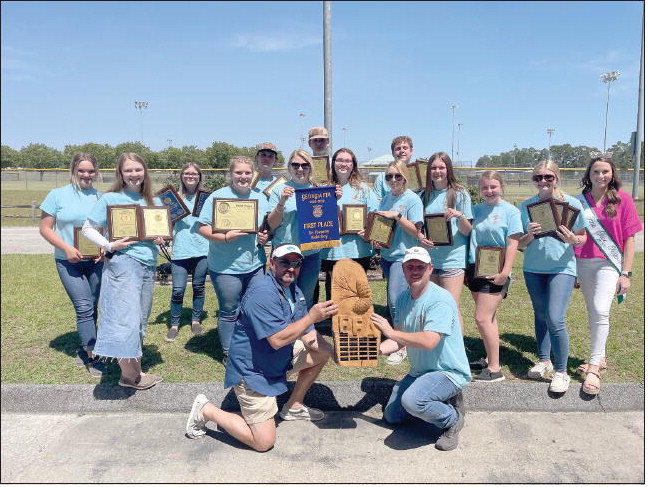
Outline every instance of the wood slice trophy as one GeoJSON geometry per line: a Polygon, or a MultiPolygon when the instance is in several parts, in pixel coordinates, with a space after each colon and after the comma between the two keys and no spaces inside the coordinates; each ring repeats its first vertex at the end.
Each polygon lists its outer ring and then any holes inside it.
{"type": "Polygon", "coordinates": [[[333,338],[336,354],[336,363],[341,366],[352,366],[369,367],[378,365],[379,347],[381,338],[381,334],[372,323],[370,317],[374,311],[372,294],[365,270],[361,265],[349,258],[343,258],[336,263],[332,271],[331,294],[332,299],[338,306],[338,313],[332,317],[332,326],[333,338]]]}

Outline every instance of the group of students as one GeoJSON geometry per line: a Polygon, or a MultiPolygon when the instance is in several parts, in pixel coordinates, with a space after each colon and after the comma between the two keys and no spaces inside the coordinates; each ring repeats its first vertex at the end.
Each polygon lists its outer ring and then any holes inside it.
{"type": "MultiPolygon", "coordinates": [[[[631,197],[624,191],[614,163],[609,157],[593,157],[582,179],[583,193],[576,198],[559,190],[560,170],[553,161],[542,161],[532,171],[532,182],[539,193],[516,207],[503,199],[504,182],[497,171],[484,171],[479,177],[479,192],[484,201],[473,206],[468,190],[457,181],[449,154],[436,152],[427,161],[429,187],[417,193],[408,188],[408,167],[413,151],[412,139],[401,135],[391,142],[394,159],[371,186],[362,179],[354,152],[344,147],[331,155],[330,184],[335,185],[338,205],[361,204],[396,222],[390,246],[365,241],[363,232],[341,235],[339,248],[304,250],[296,283],[305,297],[308,309],[318,300],[320,270],[326,273],[325,295],[330,299],[331,271],[338,260],[350,257],[368,271],[371,257],[379,250],[381,267],[387,283],[387,303],[393,318],[399,296],[408,288],[401,263],[408,248],[421,247],[427,251],[434,266],[429,280],[451,293],[458,307],[463,286],[468,285],[475,302],[475,320],[484,344],[485,357],[470,365],[476,371],[473,380],[492,382],[504,380],[500,365],[497,309],[506,296],[517,251],[524,251],[523,275],[533,304],[538,361],[528,372],[529,379],[545,379],[551,374],[551,392],[566,392],[570,380],[567,370],[569,336],[564,318],[577,277],[586,302],[590,325],[591,356],[580,369],[584,375],[583,392],[595,395],[600,389],[600,372],[606,368],[605,346],[609,330],[609,313],[615,295],[624,295],[629,287],[634,253],[634,236],[642,227],[631,197]],[[526,207],[548,197],[560,200],[581,211],[571,228],[560,226],[554,236],[535,237],[544,229],[530,220],[526,207]],[[476,246],[504,247],[504,265],[500,272],[486,278],[475,276],[476,246]],[[449,223],[453,244],[436,247],[423,230],[424,215],[443,213],[449,223]]],[[[124,153],[118,159],[113,186],[103,195],[92,186],[98,172],[96,159],[90,154],[77,154],[71,162],[71,184],[51,191],[41,205],[40,234],[55,247],[56,268],[75,309],[80,342],[75,362],[98,378],[106,372],[104,358],[115,358],[121,369],[120,385],[144,390],[163,380],[160,376],[141,371],[142,345],[151,308],[158,249],[163,240],[134,242],[124,238],[110,242],[106,236],[108,204],[162,205],[154,195],[147,165],[137,153],[124,153]],[[74,227],[81,227],[84,236],[102,248],[102,258],[85,259],[74,246],[74,227]]],[[[285,181],[264,192],[275,180],[277,149],[272,143],[260,143],[254,160],[242,155],[230,159],[229,185],[214,191],[206,200],[199,216],[188,216],[174,224],[173,234],[171,311],[167,342],[177,338],[188,275],[192,275],[192,334],[201,335],[207,271],[219,302],[217,326],[225,365],[228,360],[229,347],[245,290],[265,276],[266,244],[276,247],[300,241],[294,190],[314,186],[312,154],[297,148],[287,159],[285,181]],[[212,230],[214,198],[257,199],[260,229],[265,215],[268,225],[257,233],[212,230]]],[[[187,206],[192,208],[203,178],[199,165],[189,162],[180,171],[180,193],[187,206]]],[[[328,154],[329,136],[324,126],[309,130],[309,144],[315,156],[328,154]]],[[[387,364],[399,364],[408,354],[403,345],[388,356],[387,364]]]]}

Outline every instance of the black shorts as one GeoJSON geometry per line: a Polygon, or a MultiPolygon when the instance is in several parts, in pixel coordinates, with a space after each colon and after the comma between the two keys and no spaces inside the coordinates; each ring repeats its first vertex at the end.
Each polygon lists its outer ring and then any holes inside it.
{"type": "Polygon", "coordinates": [[[510,283],[510,278],[509,276],[503,286],[495,285],[493,282],[483,278],[475,278],[475,264],[469,264],[466,274],[467,287],[473,292],[492,294],[503,293],[503,298],[507,298],[506,297],[510,283]]]}

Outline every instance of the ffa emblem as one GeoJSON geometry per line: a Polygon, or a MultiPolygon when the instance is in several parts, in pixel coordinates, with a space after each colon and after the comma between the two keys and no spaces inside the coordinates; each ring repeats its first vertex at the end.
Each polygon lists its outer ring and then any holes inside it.
{"type": "Polygon", "coordinates": [[[322,205],[314,205],[313,210],[313,216],[317,218],[321,217],[323,214],[322,205]]]}
{"type": "Polygon", "coordinates": [[[227,213],[229,210],[229,204],[226,202],[222,203],[221,202],[218,206],[218,209],[219,213],[227,213]]]}

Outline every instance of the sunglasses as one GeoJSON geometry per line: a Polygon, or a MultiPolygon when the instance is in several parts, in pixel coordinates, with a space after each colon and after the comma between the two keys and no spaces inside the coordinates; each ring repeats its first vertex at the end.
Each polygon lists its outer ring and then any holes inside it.
{"type": "Polygon", "coordinates": [[[291,163],[291,167],[296,170],[300,168],[304,170],[309,169],[310,169],[310,163],[291,163]]]}
{"type": "Polygon", "coordinates": [[[385,180],[388,181],[394,179],[397,181],[401,181],[403,178],[404,177],[400,174],[388,174],[385,176],[385,180]]]}
{"type": "Polygon", "coordinates": [[[555,180],[555,176],[553,175],[536,175],[531,179],[535,182],[540,182],[544,180],[548,182],[551,182],[555,180]]]}
{"type": "Polygon", "coordinates": [[[283,267],[290,268],[297,268],[301,267],[302,263],[302,260],[291,261],[286,259],[276,259],[276,262],[283,266],[283,267]]]}

